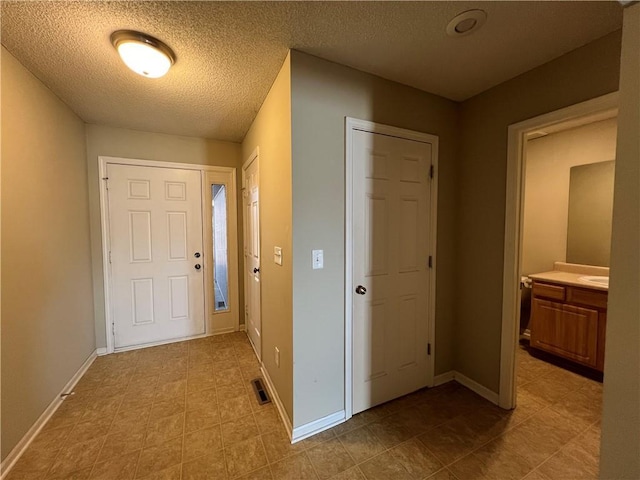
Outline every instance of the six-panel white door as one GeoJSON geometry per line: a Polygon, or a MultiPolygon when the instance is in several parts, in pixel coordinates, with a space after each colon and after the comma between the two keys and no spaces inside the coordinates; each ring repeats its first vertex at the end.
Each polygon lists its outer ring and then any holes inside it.
{"type": "Polygon", "coordinates": [[[111,315],[114,325],[115,348],[155,343],[197,335],[205,332],[203,269],[201,174],[195,170],[108,164],[108,198],[111,259],[111,315]]]}
{"type": "Polygon", "coordinates": [[[246,283],[245,320],[248,336],[259,359],[261,359],[261,327],[260,282],[260,227],[259,204],[259,173],[258,160],[256,157],[243,171],[245,183],[244,197],[245,215],[245,266],[246,272],[245,279],[246,283]]]}
{"type": "Polygon", "coordinates": [[[353,287],[353,414],[427,386],[428,376],[428,298],[429,286],[428,263],[430,195],[429,169],[431,164],[432,146],[426,143],[356,130],[353,134],[353,287]]]}

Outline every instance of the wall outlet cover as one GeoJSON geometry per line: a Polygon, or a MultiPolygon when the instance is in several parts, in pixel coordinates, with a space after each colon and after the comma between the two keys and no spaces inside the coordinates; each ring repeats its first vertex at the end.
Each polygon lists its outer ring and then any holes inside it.
{"type": "Polygon", "coordinates": [[[312,253],[312,268],[315,269],[323,269],[323,250],[313,250],[312,253]]]}

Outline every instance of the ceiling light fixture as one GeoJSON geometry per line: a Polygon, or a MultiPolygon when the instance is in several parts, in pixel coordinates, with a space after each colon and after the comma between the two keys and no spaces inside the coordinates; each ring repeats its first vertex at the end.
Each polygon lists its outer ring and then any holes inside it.
{"type": "Polygon", "coordinates": [[[146,34],[129,30],[119,30],[111,33],[111,42],[119,54],[125,65],[135,72],[143,76],[150,78],[159,78],[166,74],[169,69],[176,61],[176,57],[173,51],[166,44],[159,40],[146,34]]]}
{"type": "Polygon", "coordinates": [[[446,31],[449,36],[456,37],[468,35],[479,29],[485,22],[487,18],[487,15],[485,11],[478,9],[466,11],[454,17],[448,24],[446,28],[446,31]]]}

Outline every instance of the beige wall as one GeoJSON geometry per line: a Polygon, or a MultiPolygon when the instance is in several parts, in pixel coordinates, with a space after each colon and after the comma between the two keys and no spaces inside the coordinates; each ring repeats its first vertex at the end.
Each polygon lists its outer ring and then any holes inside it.
{"type": "Polygon", "coordinates": [[[454,261],[455,159],[457,142],[456,131],[456,104],[445,99],[305,54],[292,51],[293,237],[294,399],[294,426],[300,426],[344,409],[344,351],[345,187],[344,142],[345,116],[352,117],[438,135],[440,141],[438,187],[438,259],[436,313],[436,374],[451,370],[453,366],[453,312],[454,304],[453,277],[454,261]],[[324,270],[311,270],[311,249],[324,249],[324,270]]]}
{"type": "Polygon", "coordinates": [[[640,302],[638,294],[640,290],[640,136],[640,41],[640,4],[625,8],[624,17],[620,79],[619,135],[617,147],[611,261],[611,280],[607,320],[604,395],[600,468],[600,479],[640,479],[640,302]]]}
{"type": "Polygon", "coordinates": [[[494,392],[499,389],[502,295],[507,149],[507,131],[508,125],[618,90],[619,71],[620,32],[615,32],[489,90],[463,103],[460,116],[461,149],[458,159],[458,195],[456,221],[457,280],[456,297],[456,369],[494,392]]]}
{"type": "Polygon", "coordinates": [[[527,141],[526,155],[522,274],[525,275],[552,270],[554,261],[567,261],[567,245],[570,169],[574,166],[606,161],[615,159],[617,120],[612,118],[527,141]]]}
{"type": "MultiPolygon", "coordinates": [[[[237,178],[240,179],[240,145],[235,143],[188,137],[145,132],[90,124],[86,126],[87,133],[86,160],[87,164],[91,234],[91,248],[93,263],[93,287],[96,342],[98,347],[106,347],[103,270],[102,265],[102,235],[99,193],[99,156],[109,156],[171,162],[221,166],[238,168],[237,178]]],[[[239,296],[240,312],[240,322],[243,318],[243,297],[242,280],[240,280],[239,296]]],[[[243,252],[241,241],[242,224],[239,216],[238,221],[238,252],[243,252]]],[[[238,179],[238,202],[240,202],[240,187],[238,179]]]]}
{"type": "Polygon", "coordinates": [[[287,57],[242,145],[242,157],[245,162],[255,149],[259,147],[261,264],[262,340],[262,360],[276,389],[290,420],[293,420],[293,351],[292,322],[292,222],[291,163],[291,75],[290,56],[287,57]],[[283,257],[282,266],[276,265],[273,260],[274,245],[281,247],[283,257]],[[280,367],[276,366],[274,353],[276,346],[280,351],[280,367]]]}
{"type": "Polygon", "coordinates": [[[2,47],[1,61],[2,163],[2,264],[1,427],[2,459],[4,459],[88,358],[95,349],[91,279],[91,265],[86,176],[85,125],[77,116],[2,47]]]}

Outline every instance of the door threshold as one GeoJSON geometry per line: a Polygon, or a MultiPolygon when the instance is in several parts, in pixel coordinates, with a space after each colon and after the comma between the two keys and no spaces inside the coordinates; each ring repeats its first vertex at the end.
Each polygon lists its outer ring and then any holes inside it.
{"type": "Polygon", "coordinates": [[[206,333],[192,336],[181,337],[173,339],[154,342],[137,345],[115,348],[112,353],[120,353],[128,351],[136,350],[154,347],[191,340],[213,336],[213,334],[206,333]]]}

